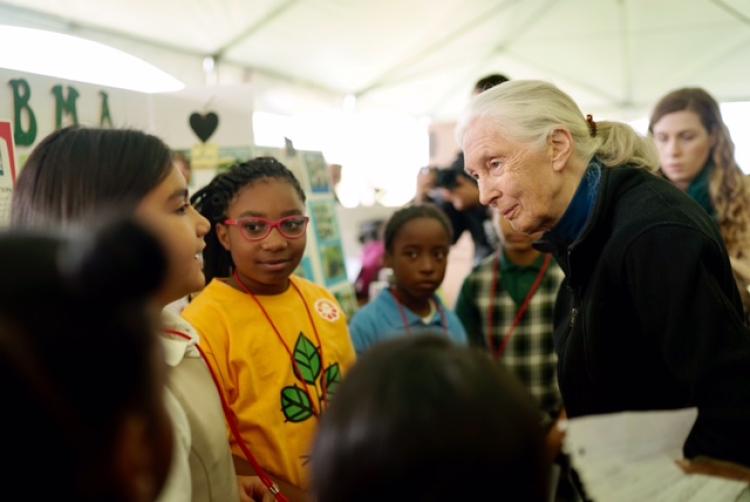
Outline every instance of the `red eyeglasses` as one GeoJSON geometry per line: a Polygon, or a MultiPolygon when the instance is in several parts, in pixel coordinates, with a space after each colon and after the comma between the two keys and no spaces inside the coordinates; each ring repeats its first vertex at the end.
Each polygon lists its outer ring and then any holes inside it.
{"type": "Polygon", "coordinates": [[[293,239],[301,237],[305,234],[307,225],[309,221],[309,217],[296,215],[294,216],[289,216],[276,220],[271,220],[260,217],[246,217],[235,219],[227,219],[223,221],[223,225],[235,226],[239,227],[243,237],[250,241],[257,241],[265,239],[275,227],[282,236],[288,239],[293,239]]]}

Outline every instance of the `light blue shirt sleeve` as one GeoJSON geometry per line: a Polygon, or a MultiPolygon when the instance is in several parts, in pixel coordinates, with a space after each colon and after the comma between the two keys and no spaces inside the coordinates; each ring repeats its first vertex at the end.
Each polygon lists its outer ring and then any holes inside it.
{"type": "Polygon", "coordinates": [[[378,330],[376,324],[373,319],[372,311],[373,309],[366,306],[355,314],[351,320],[349,327],[351,337],[355,351],[358,356],[364,353],[378,341],[378,330]]]}
{"type": "Polygon", "coordinates": [[[447,310],[445,312],[447,317],[449,333],[452,340],[459,345],[468,345],[468,338],[465,330],[458,316],[453,311],[447,310]]]}

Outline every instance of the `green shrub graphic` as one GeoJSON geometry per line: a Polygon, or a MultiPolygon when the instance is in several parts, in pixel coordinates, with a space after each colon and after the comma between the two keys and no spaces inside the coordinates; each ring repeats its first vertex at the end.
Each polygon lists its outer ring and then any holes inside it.
{"type": "Polygon", "coordinates": [[[281,391],[281,408],[286,420],[297,423],[307,420],[316,414],[316,410],[313,404],[313,397],[318,403],[317,409],[321,410],[335,393],[342,377],[339,363],[333,363],[322,371],[322,360],[319,347],[315,346],[312,341],[300,332],[294,348],[293,357],[294,361],[293,372],[302,385],[284,386],[281,391]],[[313,387],[315,391],[315,396],[310,395],[307,384],[313,387]]]}

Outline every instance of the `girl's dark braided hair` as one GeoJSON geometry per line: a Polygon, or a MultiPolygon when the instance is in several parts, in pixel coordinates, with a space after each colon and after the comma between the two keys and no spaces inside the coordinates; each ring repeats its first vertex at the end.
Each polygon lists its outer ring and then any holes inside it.
{"type": "Polygon", "coordinates": [[[259,181],[273,179],[288,182],[294,189],[304,204],[306,196],[299,182],[292,172],[279,161],[271,157],[259,157],[248,161],[237,163],[226,171],[216,175],[208,185],[195,193],[190,199],[197,211],[210,221],[211,227],[209,233],[205,236],[206,246],[203,252],[204,264],[204,272],[207,283],[215,277],[226,277],[230,275],[233,267],[231,255],[222,245],[218,239],[216,225],[223,222],[227,217],[226,213],[229,206],[242,189],[259,181]]]}

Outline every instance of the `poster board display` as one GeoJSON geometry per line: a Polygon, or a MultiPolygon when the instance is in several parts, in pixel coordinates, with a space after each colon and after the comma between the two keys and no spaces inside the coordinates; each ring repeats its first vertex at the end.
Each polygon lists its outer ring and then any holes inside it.
{"type": "Polygon", "coordinates": [[[10,212],[13,189],[15,185],[17,171],[15,149],[13,137],[13,127],[11,122],[7,120],[0,120],[0,228],[4,228],[10,225],[10,212]]]}

